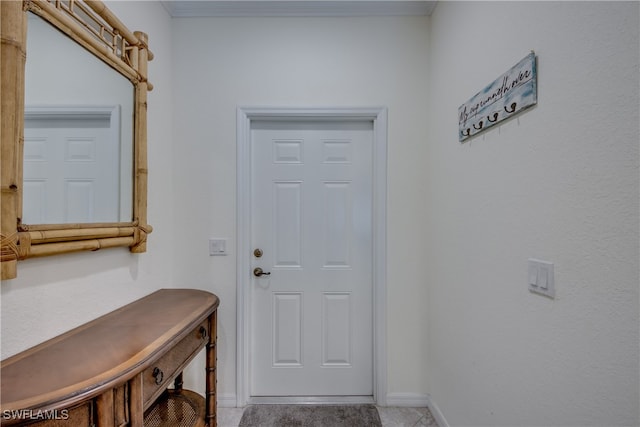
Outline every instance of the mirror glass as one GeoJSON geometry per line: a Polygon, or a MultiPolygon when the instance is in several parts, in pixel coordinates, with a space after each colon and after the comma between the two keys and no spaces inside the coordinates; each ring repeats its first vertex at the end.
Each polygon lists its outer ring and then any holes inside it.
{"type": "Polygon", "coordinates": [[[25,116],[24,139],[23,206],[22,224],[108,223],[133,221],[133,148],[134,86],[129,80],[37,15],[28,12],[27,55],[25,74],[25,116]]]}

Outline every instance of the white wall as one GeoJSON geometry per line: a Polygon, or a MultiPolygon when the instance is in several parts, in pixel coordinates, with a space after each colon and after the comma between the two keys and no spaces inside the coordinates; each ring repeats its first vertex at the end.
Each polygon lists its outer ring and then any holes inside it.
{"type": "Polygon", "coordinates": [[[639,264],[639,177],[638,170],[639,120],[639,6],[637,2],[440,2],[430,20],[429,73],[430,114],[424,197],[431,207],[426,218],[428,273],[422,280],[429,287],[428,326],[428,390],[451,426],[604,426],[639,425],[639,264]],[[457,140],[457,107],[534,49],[539,59],[538,106],[462,145],[457,140]],[[527,259],[533,257],[555,262],[556,298],[552,300],[527,292],[527,259]]]}
{"type": "Polygon", "coordinates": [[[148,241],[148,252],[144,254],[132,254],[125,248],[106,249],[93,253],[82,253],[22,261],[18,263],[18,278],[1,282],[1,351],[3,359],[9,356],[97,317],[160,288],[172,286],[172,249],[174,204],[168,195],[172,185],[172,167],[171,77],[172,69],[171,56],[170,19],[163,7],[156,2],[108,2],[109,6],[130,29],[147,31],[151,50],[156,54],[156,59],[149,64],[150,81],[157,87],[148,95],[149,195],[149,208],[148,221],[155,228],[148,241]]]}
{"type": "Polygon", "coordinates": [[[412,393],[418,396],[426,396],[424,364],[426,353],[425,337],[420,332],[425,323],[426,288],[422,282],[425,245],[419,229],[425,215],[426,201],[420,197],[419,187],[425,183],[424,159],[427,112],[427,17],[391,17],[387,18],[211,18],[174,20],[174,74],[175,204],[182,209],[175,217],[174,268],[176,284],[186,284],[211,290],[221,298],[219,330],[219,392],[224,404],[235,403],[236,289],[236,106],[308,106],[387,106],[389,110],[388,284],[388,384],[390,393],[412,393]],[[208,237],[228,237],[230,256],[208,257],[208,237]]]}
{"type": "Polygon", "coordinates": [[[221,296],[219,332],[219,393],[224,402],[235,402],[235,164],[235,112],[237,106],[387,106],[389,110],[388,310],[389,394],[397,400],[430,394],[451,425],[638,425],[638,298],[638,190],[638,3],[440,2],[432,18],[282,19],[170,19],[156,2],[111,2],[110,7],[132,28],[147,31],[156,58],[150,65],[150,77],[156,88],[149,94],[149,221],[154,227],[146,254],[132,255],[124,248],[19,262],[19,278],[2,283],[2,359],[161,287],[192,287],[210,290],[221,296]],[[539,57],[539,104],[534,109],[461,145],[457,140],[457,107],[533,49],[539,57]],[[557,290],[555,301],[530,294],[526,288],[526,260],[532,256],[555,262],[557,290]],[[230,256],[208,257],[207,238],[228,237],[230,256]]]}
{"type": "MultiPolygon", "coordinates": [[[[2,282],[2,359],[114,309],[162,287],[190,287],[211,290],[221,297],[219,332],[219,392],[224,403],[235,402],[235,114],[238,105],[307,106],[389,106],[389,253],[388,257],[389,317],[389,393],[410,392],[423,399],[426,389],[424,366],[426,343],[420,331],[425,322],[426,290],[419,281],[424,243],[414,228],[424,217],[425,205],[415,194],[415,181],[421,182],[426,112],[426,18],[297,19],[177,19],[172,23],[158,2],[112,2],[107,4],[131,29],[147,31],[155,58],[150,64],[150,79],[156,88],[149,94],[149,221],[154,227],[146,254],[132,255],[124,248],[20,261],[18,278],[2,282]],[[212,236],[229,238],[230,257],[208,257],[207,239],[212,236]]],[[[187,371],[186,382],[203,391],[198,369],[194,367],[187,371]]]]}

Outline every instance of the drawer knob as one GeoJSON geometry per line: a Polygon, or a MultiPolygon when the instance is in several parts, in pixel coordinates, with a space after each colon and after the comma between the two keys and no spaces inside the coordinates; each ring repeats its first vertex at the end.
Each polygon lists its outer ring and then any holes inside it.
{"type": "Polygon", "coordinates": [[[203,340],[207,338],[208,337],[208,333],[207,329],[203,326],[202,325],[199,329],[199,334],[200,332],[201,337],[203,340]]]}
{"type": "Polygon", "coordinates": [[[160,368],[156,367],[153,370],[152,374],[155,379],[155,383],[158,385],[162,383],[164,377],[164,373],[163,372],[160,368]]]}

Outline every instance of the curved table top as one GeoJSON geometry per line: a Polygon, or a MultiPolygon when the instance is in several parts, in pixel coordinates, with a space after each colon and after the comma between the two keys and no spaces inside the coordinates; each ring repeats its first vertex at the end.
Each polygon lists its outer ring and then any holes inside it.
{"type": "Polygon", "coordinates": [[[39,409],[44,410],[64,408],[100,394],[105,390],[130,379],[150,365],[164,348],[170,347],[181,340],[193,327],[201,322],[217,309],[220,300],[213,294],[202,290],[184,289],[162,289],[145,297],[0,362],[0,410],[39,409]]]}

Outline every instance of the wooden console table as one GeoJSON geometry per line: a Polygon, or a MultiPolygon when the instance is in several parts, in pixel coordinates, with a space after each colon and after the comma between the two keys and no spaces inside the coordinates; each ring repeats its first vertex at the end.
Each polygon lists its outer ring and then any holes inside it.
{"type": "Polygon", "coordinates": [[[28,425],[32,427],[75,427],[216,426],[216,320],[219,298],[205,291],[185,289],[163,289],[5,360],[0,363],[1,392],[0,397],[0,425],[28,425]],[[182,371],[201,349],[206,346],[206,394],[204,398],[192,392],[182,389],[182,371]],[[173,381],[174,389],[167,390],[173,381]]]}

